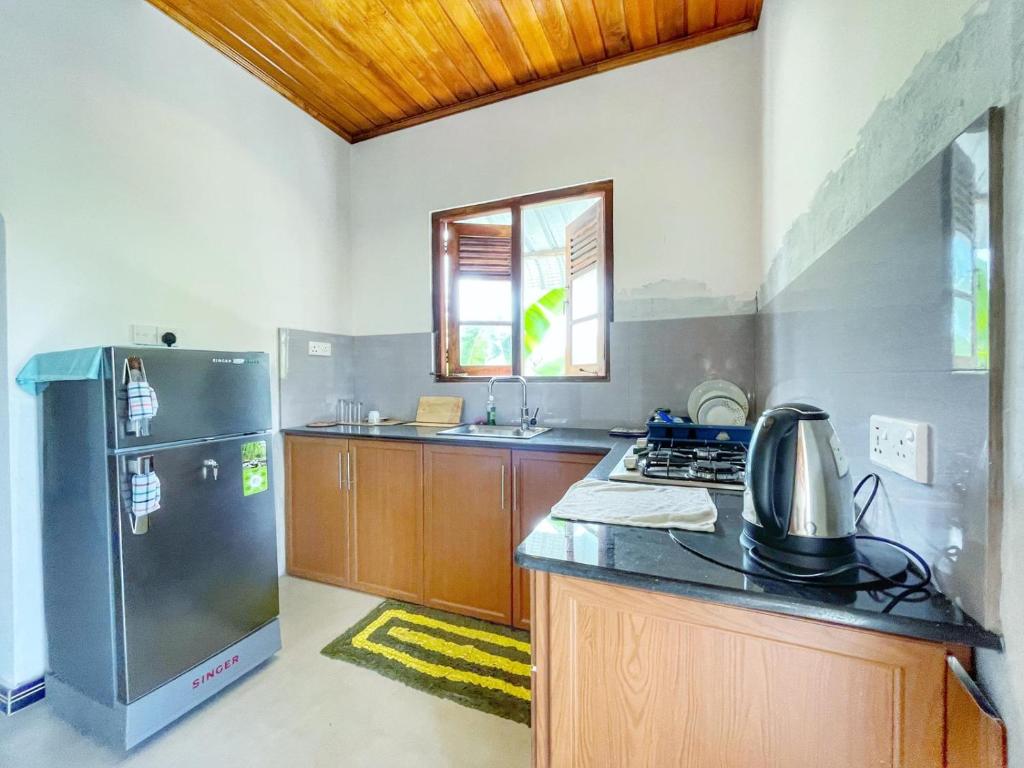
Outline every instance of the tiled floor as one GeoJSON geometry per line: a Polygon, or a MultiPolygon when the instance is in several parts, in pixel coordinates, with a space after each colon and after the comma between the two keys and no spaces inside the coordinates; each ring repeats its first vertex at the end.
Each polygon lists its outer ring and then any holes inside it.
{"type": "Polygon", "coordinates": [[[496,768],[526,768],[529,764],[529,728],[424,694],[361,668],[320,656],[319,650],[380,601],[370,596],[291,578],[283,578],[281,597],[284,648],[274,660],[129,754],[118,754],[96,744],[53,715],[44,700],[8,718],[0,717],[0,766],[26,768],[104,768],[115,765],[136,768],[234,768],[371,768],[437,767],[496,768]]]}

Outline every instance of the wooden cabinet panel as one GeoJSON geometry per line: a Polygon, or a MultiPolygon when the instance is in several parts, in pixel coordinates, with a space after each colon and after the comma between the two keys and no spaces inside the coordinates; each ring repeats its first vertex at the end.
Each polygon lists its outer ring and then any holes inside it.
{"type": "Polygon", "coordinates": [[[351,587],[386,596],[416,602],[422,601],[423,519],[422,445],[396,441],[352,440],[350,445],[353,473],[351,488],[351,587]]]}
{"type": "Polygon", "coordinates": [[[1005,768],[1007,762],[1006,727],[992,705],[969,676],[961,663],[951,655],[947,660],[946,681],[946,768],[1005,768]]]}
{"type": "Polygon", "coordinates": [[[511,623],[511,529],[510,476],[511,452],[507,450],[426,445],[424,451],[424,597],[427,605],[500,623],[511,623]]]}
{"type": "Polygon", "coordinates": [[[340,585],[348,585],[348,498],[345,488],[345,455],[349,441],[330,438],[315,438],[296,436],[285,436],[286,492],[286,567],[289,574],[340,585]]]}
{"type": "Polygon", "coordinates": [[[938,768],[942,765],[946,653],[941,645],[701,602],[550,574],[537,574],[534,636],[537,683],[535,760],[543,768],[649,766],[744,768],[755,766],[828,766],[832,768],[938,768]]]}
{"type": "MultiPolygon", "coordinates": [[[[513,452],[513,548],[513,558],[515,548],[526,538],[540,520],[549,514],[551,507],[559,501],[572,484],[584,478],[602,457],[591,454],[577,454],[518,450],[513,452]]],[[[530,591],[529,572],[514,565],[513,559],[513,624],[521,628],[528,628],[530,613],[530,591]]]]}

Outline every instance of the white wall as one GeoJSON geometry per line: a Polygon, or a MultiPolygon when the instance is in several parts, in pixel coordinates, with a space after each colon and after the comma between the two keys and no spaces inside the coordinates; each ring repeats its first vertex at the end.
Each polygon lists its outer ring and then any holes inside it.
{"type": "Polygon", "coordinates": [[[763,48],[763,136],[764,150],[763,253],[774,258],[795,218],[810,207],[812,197],[828,174],[838,168],[857,143],[858,133],[882,99],[891,96],[902,85],[925,52],[935,49],[962,29],[965,14],[978,0],[898,0],[860,0],[856,2],[768,0],[758,34],[763,48]]]}
{"type": "MultiPolygon", "coordinates": [[[[283,326],[345,332],[347,205],[350,146],[143,0],[0,0],[0,99],[0,210],[6,225],[8,383],[33,352],[71,347],[129,342],[129,322],[162,323],[177,325],[182,347],[268,350],[276,364],[276,328],[283,326]]],[[[14,576],[10,591],[0,577],[0,678],[9,686],[43,673],[45,661],[40,552],[38,400],[11,386],[12,519],[11,558],[0,561],[14,576]]]]}
{"type": "Polygon", "coordinates": [[[607,178],[614,179],[616,320],[676,317],[749,311],[758,281],[760,153],[758,48],[755,36],[746,35],[509,100],[354,145],[352,157],[353,329],[358,335],[430,331],[430,215],[432,211],[607,178]]]}

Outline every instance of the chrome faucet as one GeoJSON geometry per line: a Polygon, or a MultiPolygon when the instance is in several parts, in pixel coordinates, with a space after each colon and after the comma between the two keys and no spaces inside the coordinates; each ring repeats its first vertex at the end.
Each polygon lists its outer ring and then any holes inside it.
{"type": "Polygon", "coordinates": [[[520,418],[520,428],[525,432],[529,430],[531,425],[531,419],[527,402],[527,382],[525,378],[521,376],[499,376],[490,378],[488,385],[488,395],[490,399],[493,395],[493,387],[495,383],[502,382],[517,382],[521,384],[522,397],[521,401],[520,418]]]}

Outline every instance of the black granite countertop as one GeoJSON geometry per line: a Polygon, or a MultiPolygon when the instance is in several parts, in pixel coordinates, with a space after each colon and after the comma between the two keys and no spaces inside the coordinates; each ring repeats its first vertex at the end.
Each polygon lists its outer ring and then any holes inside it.
{"type": "MultiPolygon", "coordinates": [[[[666,530],[567,521],[549,517],[542,521],[517,549],[516,562],[523,567],[714,602],[931,641],[1001,649],[1001,637],[986,630],[936,590],[889,590],[880,592],[796,585],[734,571],[690,553],[673,541],[666,530]]],[[[744,562],[739,537],[742,526],[742,494],[732,492],[712,492],[720,513],[714,533],[675,531],[675,535],[716,560],[756,570],[757,566],[744,562]]],[[[589,475],[603,480],[628,447],[629,440],[618,444],[589,475]]]]}
{"type": "Polygon", "coordinates": [[[607,430],[564,428],[553,428],[549,431],[528,439],[467,437],[462,435],[438,435],[445,427],[427,427],[403,425],[385,426],[343,426],[323,428],[299,427],[285,428],[281,430],[283,434],[338,438],[359,438],[405,440],[441,444],[449,444],[482,447],[500,447],[530,450],[605,454],[616,447],[630,445],[632,441],[609,437],[607,430]]]}
{"type": "MultiPolygon", "coordinates": [[[[891,590],[886,593],[794,585],[732,571],[684,550],[663,530],[565,521],[549,517],[542,521],[517,549],[516,562],[524,567],[751,609],[828,622],[851,627],[945,643],[1001,649],[1001,637],[986,630],[935,589],[907,594],[891,590]]],[[[339,438],[394,439],[440,444],[605,454],[588,476],[604,480],[634,440],[610,437],[605,430],[556,428],[528,440],[438,435],[443,428],[398,425],[369,427],[283,428],[283,434],[339,438]]],[[[715,533],[676,532],[677,536],[719,560],[735,564],[742,563],[740,540],[742,496],[736,493],[712,492],[720,513],[715,533]]]]}

